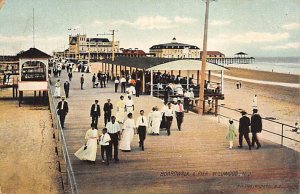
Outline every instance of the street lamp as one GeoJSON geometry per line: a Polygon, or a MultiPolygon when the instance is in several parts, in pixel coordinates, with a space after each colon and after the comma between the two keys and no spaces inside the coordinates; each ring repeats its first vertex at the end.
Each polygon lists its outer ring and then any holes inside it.
{"type": "Polygon", "coordinates": [[[198,114],[199,114],[203,115],[204,111],[204,86],[205,78],[206,64],[207,46],[207,37],[208,25],[209,7],[209,3],[212,1],[216,1],[214,0],[205,0],[206,5],[205,18],[204,30],[203,47],[202,57],[201,74],[201,78],[199,96],[198,110],[198,114]]]}

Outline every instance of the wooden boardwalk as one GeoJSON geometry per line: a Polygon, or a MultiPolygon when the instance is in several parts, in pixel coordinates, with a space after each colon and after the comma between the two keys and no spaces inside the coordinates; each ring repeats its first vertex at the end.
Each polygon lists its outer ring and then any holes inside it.
{"type": "MultiPolygon", "coordinates": [[[[80,193],[209,193],[283,193],[294,194],[299,193],[300,164],[299,159],[299,153],[271,142],[262,140],[262,149],[256,150],[238,149],[236,138],[234,150],[228,150],[228,143],[225,139],[227,127],[214,121],[210,116],[201,117],[193,113],[185,114],[182,131],[176,131],[176,122],[173,122],[171,136],[167,136],[165,131],[161,131],[161,136],[155,136],[147,135],[144,153],[138,147],[138,135],[134,136],[133,151],[129,153],[119,152],[120,163],[113,162],[108,166],[101,163],[100,149],[98,149],[96,166],[88,162],[80,161],[72,154],[83,145],[85,133],[91,122],[89,115],[90,106],[97,98],[101,107],[100,129],[104,125],[102,108],[107,98],[111,98],[114,106],[121,95],[113,92],[113,87],[110,83],[107,88],[92,88],[91,74],[85,74],[86,82],[84,90],[80,90],[79,79],[81,73],[74,72],[71,84],[70,96],[67,100],[69,104],[69,112],[67,116],[64,130],[68,148],[72,162],[73,168],[80,193]]],[[[144,109],[147,115],[154,105],[162,107],[162,100],[148,96],[141,96],[133,99],[136,106],[134,116],[136,118],[140,109],[144,109]]],[[[66,78],[64,71],[62,80],[66,78]]]]}

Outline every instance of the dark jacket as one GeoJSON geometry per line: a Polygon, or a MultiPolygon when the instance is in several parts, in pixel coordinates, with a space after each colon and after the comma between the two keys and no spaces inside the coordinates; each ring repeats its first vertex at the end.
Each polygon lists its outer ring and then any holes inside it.
{"type": "Polygon", "coordinates": [[[64,90],[67,91],[69,90],[70,84],[67,82],[65,82],[64,85],[64,90]]]}
{"type": "Polygon", "coordinates": [[[90,114],[92,116],[98,116],[99,117],[101,115],[100,110],[100,106],[101,105],[97,104],[97,110],[95,113],[94,109],[95,111],[95,105],[94,103],[91,107],[90,114]]]}
{"type": "Polygon", "coordinates": [[[97,76],[93,75],[92,80],[92,82],[96,82],[96,77],[97,76]]]}
{"type": "Polygon", "coordinates": [[[105,103],[103,108],[104,112],[112,112],[110,111],[114,108],[113,107],[112,103],[105,103]]]}
{"type": "Polygon", "coordinates": [[[253,114],[251,118],[251,132],[254,133],[260,133],[262,130],[262,119],[260,115],[258,114],[253,114]]]}
{"type": "Polygon", "coordinates": [[[141,82],[142,81],[138,80],[137,79],[136,84],[135,86],[136,90],[140,90],[141,86],[141,82]]]}
{"type": "Polygon", "coordinates": [[[250,131],[249,127],[250,125],[250,119],[246,116],[242,116],[239,121],[239,133],[249,133],[250,131]]]}
{"type": "Polygon", "coordinates": [[[63,109],[61,109],[62,103],[62,101],[61,101],[59,102],[58,103],[57,108],[58,112],[57,110],[58,115],[65,114],[69,113],[68,112],[68,104],[65,100],[64,103],[63,109]]]}

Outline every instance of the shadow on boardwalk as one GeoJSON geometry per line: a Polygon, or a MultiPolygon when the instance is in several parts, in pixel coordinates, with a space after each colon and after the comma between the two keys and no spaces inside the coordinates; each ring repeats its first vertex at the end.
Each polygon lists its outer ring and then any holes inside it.
{"type": "MultiPolygon", "coordinates": [[[[120,162],[116,164],[112,162],[109,166],[103,165],[100,159],[100,150],[98,150],[96,166],[88,162],[80,161],[71,154],[72,163],[80,193],[243,193],[247,192],[256,193],[299,193],[299,153],[268,141],[262,140],[262,148],[258,150],[237,149],[229,150],[228,143],[225,139],[227,127],[211,120],[207,116],[201,117],[193,113],[189,113],[184,116],[183,131],[177,131],[175,121],[173,121],[171,135],[166,137],[166,131],[161,131],[161,136],[147,136],[145,144],[145,152],[140,151],[138,147],[138,136],[135,134],[132,153],[119,153],[120,162]]],[[[86,80],[84,90],[80,90],[79,79],[81,73],[74,72],[74,78],[71,83],[70,98],[66,99],[69,103],[69,113],[66,119],[66,129],[64,129],[69,152],[73,153],[83,145],[85,133],[91,122],[89,115],[90,106],[97,98],[101,107],[100,128],[104,126],[102,109],[106,99],[110,98],[115,106],[120,95],[113,92],[113,87],[110,83],[107,88],[92,88],[91,74],[85,74],[86,80]]],[[[138,98],[134,97],[135,109],[134,117],[136,118],[140,109],[145,109],[146,116],[154,105],[162,106],[161,100],[147,96],[142,96],[138,98]]],[[[113,116],[116,111],[114,107],[113,116]]]]}

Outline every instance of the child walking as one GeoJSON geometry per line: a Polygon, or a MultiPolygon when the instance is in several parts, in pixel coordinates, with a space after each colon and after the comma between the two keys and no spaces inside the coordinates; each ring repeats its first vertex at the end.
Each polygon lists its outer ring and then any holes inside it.
{"type": "Polygon", "coordinates": [[[104,157],[104,151],[106,154],[107,165],[109,165],[109,153],[108,151],[109,147],[109,143],[111,140],[110,136],[107,132],[107,128],[103,128],[101,137],[100,137],[101,153],[102,160],[103,164],[105,162],[104,157]]]}
{"type": "Polygon", "coordinates": [[[232,149],[233,145],[233,141],[236,136],[237,138],[237,130],[234,124],[233,125],[233,121],[231,118],[229,121],[229,125],[230,124],[228,129],[228,133],[226,137],[229,142],[229,149],[232,149]]]}

